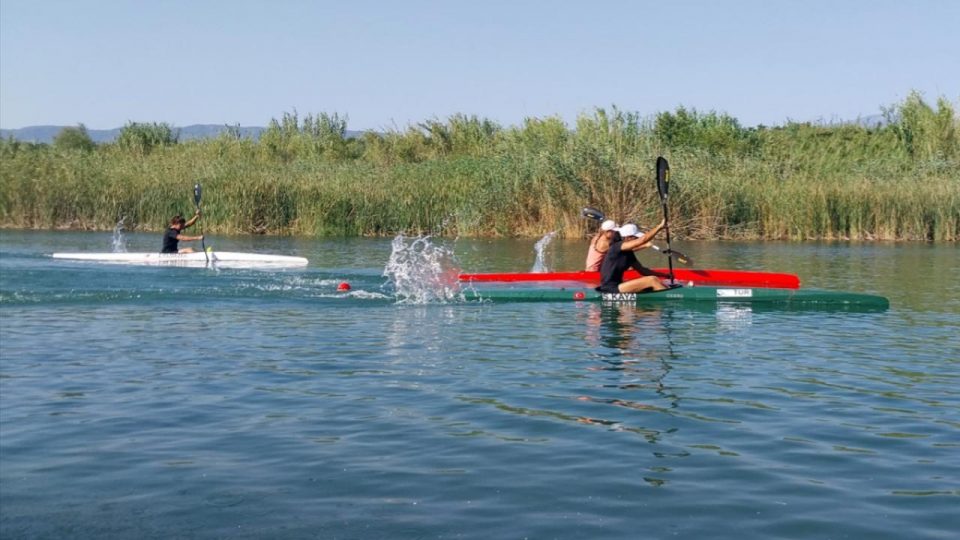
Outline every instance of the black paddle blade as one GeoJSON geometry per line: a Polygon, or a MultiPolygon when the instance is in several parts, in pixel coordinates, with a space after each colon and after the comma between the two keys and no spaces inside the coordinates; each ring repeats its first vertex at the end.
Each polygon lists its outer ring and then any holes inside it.
{"type": "Polygon", "coordinates": [[[604,220],[604,214],[600,211],[596,209],[588,207],[582,208],[582,216],[585,217],[600,221],[604,220]]]}
{"type": "Polygon", "coordinates": [[[664,250],[663,253],[675,259],[679,262],[685,265],[690,265],[694,262],[690,258],[683,254],[677,251],[671,249],[669,250],[664,250]]]}
{"type": "Polygon", "coordinates": [[[199,206],[201,199],[202,193],[201,184],[197,183],[194,188],[194,197],[195,205],[199,206]]]}
{"type": "Polygon", "coordinates": [[[666,159],[661,156],[657,158],[656,165],[656,177],[658,192],[661,198],[662,199],[666,199],[668,195],[669,183],[669,176],[670,170],[669,165],[666,159]]]}

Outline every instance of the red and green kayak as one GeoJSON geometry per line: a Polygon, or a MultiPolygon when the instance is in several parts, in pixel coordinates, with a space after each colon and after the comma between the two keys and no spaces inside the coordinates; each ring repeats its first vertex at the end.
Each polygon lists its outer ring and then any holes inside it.
{"type": "Polygon", "coordinates": [[[749,287],[684,286],[662,291],[642,293],[601,293],[591,288],[576,288],[557,287],[549,288],[495,287],[479,290],[474,288],[463,290],[466,300],[498,302],[600,302],[606,304],[654,305],[691,304],[710,306],[734,304],[766,306],[808,308],[853,308],[886,310],[890,303],[886,297],[867,294],[814,289],[791,289],[783,288],[749,287]]]}
{"type": "MultiPolygon", "coordinates": [[[[799,289],[800,283],[799,277],[793,274],[748,271],[704,269],[699,270],[687,269],[674,269],[675,280],[688,285],[707,286],[799,289]]],[[[576,271],[574,272],[511,273],[464,273],[459,276],[460,282],[578,282],[593,285],[600,285],[600,272],[576,271]]],[[[656,268],[652,271],[662,278],[669,278],[668,269],[656,268]]],[[[636,271],[630,270],[623,276],[626,281],[640,276],[636,271]]]]}

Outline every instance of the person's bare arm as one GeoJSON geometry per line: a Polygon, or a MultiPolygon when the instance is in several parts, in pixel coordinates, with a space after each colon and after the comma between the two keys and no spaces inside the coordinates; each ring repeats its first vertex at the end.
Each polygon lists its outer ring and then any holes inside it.
{"type": "Polygon", "coordinates": [[[661,220],[661,222],[655,227],[640,237],[635,239],[623,242],[621,249],[625,251],[637,251],[649,247],[652,240],[665,226],[665,220],[661,220]]]}
{"type": "Polygon", "coordinates": [[[201,213],[199,209],[197,209],[194,216],[187,221],[184,225],[184,229],[188,228],[194,224],[195,224],[197,220],[201,217],[201,213]]]}

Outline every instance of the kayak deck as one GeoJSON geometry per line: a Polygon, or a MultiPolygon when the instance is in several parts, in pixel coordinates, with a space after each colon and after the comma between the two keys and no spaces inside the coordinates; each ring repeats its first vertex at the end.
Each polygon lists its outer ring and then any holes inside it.
{"type": "MultiPolygon", "coordinates": [[[[800,287],[799,277],[793,274],[751,271],[704,269],[686,269],[674,268],[674,278],[679,282],[696,285],[762,287],[796,289],[800,287]]],[[[600,283],[600,272],[580,271],[573,272],[513,273],[464,273],[459,276],[461,282],[546,282],[562,281],[586,283],[596,286],[600,283]]],[[[669,271],[663,267],[652,269],[660,278],[669,278],[669,271]]],[[[624,274],[624,281],[639,277],[638,273],[631,269],[624,274]]]]}
{"type": "Polygon", "coordinates": [[[120,264],[147,265],[200,266],[213,265],[223,267],[285,267],[306,266],[308,262],[307,258],[299,257],[267,254],[207,251],[209,252],[177,253],[55,253],[51,257],[58,259],[120,264]]]}
{"type": "Polygon", "coordinates": [[[512,288],[468,289],[463,292],[467,300],[498,302],[561,302],[565,301],[596,302],[607,304],[623,304],[646,305],[685,303],[710,304],[737,304],[817,307],[815,306],[845,306],[884,309],[889,308],[889,302],[885,297],[867,294],[813,289],[787,289],[781,288],[693,286],[675,288],[657,292],[604,294],[590,288],[512,288]]]}

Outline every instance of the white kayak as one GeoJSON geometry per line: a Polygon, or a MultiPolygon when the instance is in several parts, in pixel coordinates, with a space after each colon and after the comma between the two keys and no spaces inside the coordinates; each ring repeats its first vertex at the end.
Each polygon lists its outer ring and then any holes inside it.
{"type": "Polygon", "coordinates": [[[308,262],[307,258],[300,257],[266,254],[231,252],[210,251],[206,253],[202,252],[186,253],[97,253],[54,253],[52,257],[58,259],[120,264],[149,265],[162,265],[200,267],[209,265],[217,267],[243,268],[260,267],[291,267],[306,266],[308,262]]]}

